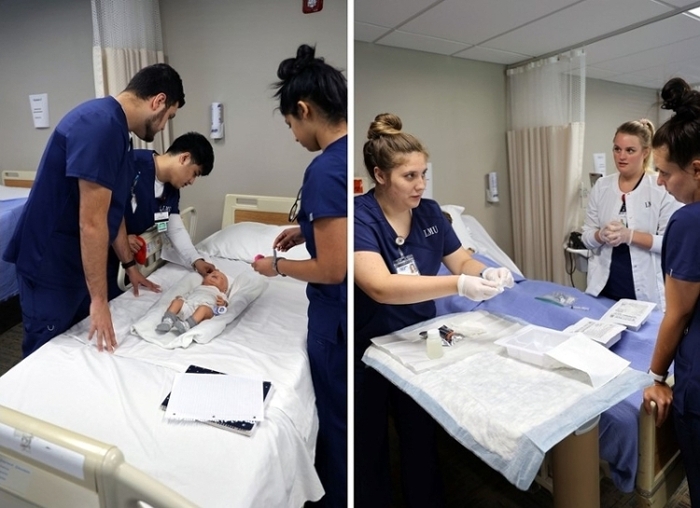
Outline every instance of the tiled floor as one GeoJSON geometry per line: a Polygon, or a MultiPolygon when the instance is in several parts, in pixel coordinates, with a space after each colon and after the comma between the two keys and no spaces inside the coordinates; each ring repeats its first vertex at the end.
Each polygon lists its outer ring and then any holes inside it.
{"type": "Polygon", "coordinates": [[[4,374],[13,366],[20,361],[22,357],[21,350],[22,330],[21,321],[21,313],[18,298],[15,297],[0,303],[0,375],[4,374]]]}
{"type": "MultiPolygon", "coordinates": [[[[554,506],[552,495],[545,489],[536,485],[528,491],[521,491],[508,482],[502,475],[489,467],[440,428],[438,432],[438,448],[446,498],[448,508],[546,508],[554,506]]],[[[601,481],[601,508],[635,508],[639,506],[634,493],[626,494],[618,491],[609,479],[605,478],[601,481]]],[[[687,486],[685,481],[665,508],[690,508],[687,486]]],[[[397,475],[392,475],[394,502],[391,508],[399,508],[403,506],[397,475]]],[[[392,463],[398,467],[397,437],[390,425],[390,446],[392,450],[392,463]]]]}

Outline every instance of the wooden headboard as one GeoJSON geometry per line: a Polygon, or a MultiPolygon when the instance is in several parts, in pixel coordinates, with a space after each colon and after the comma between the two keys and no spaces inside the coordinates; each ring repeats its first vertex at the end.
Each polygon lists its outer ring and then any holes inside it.
{"type": "Polygon", "coordinates": [[[288,220],[290,210],[297,198],[291,197],[257,196],[249,195],[227,194],[225,198],[224,208],[222,220],[222,228],[235,223],[246,222],[257,222],[275,225],[292,225],[288,220]]]}
{"type": "Polygon", "coordinates": [[[31,188],[36,175],[36,171],[16,171],[4,170],[2,173],[2,185],[9,187],[14,187],[31,188]]]}

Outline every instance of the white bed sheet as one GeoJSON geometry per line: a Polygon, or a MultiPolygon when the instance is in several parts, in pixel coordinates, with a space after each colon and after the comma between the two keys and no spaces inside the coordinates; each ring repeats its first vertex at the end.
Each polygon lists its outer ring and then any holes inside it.
{"type": "Polygon", "coordinates": [[[504,266],[514,273],[523,276],[517,265],[512,260],[497,244],[475,217],[463,213],[466,209],[461,206],[448,204],[441,206],[442,211],[451,216],[453,229],[463,247],[469,249],[486,256],[493,260],[500,266],[504,266]]]}
{"type": "MultiPolygon", "coordinates": [[[[373,344],[367,350],[362,360],[412,397],[458,441],[503,475],[519,489],[528,489],[535,477],[546,452],[565,437],[607,409],[648,384],[648,377],[645,373],[628,368],[610,382],[596,389],[582,382],[576,371],[544,369],[509,358],[501,347],[493,343],[499,334],[484,334],[475,339],[466,339],[460,344],[458,360],[447,363],[436,362],[436,368],[415,373],[385,351],[373,344]]],[[[418,331],[438,327],[445,323],[473,322],[468,313],[445,315],[390,334],[393,339],[413,340],[418,331]]]]}
{"type": "MultiPolygon", "coordinates": [[[[313,466],[317,428],[315,402],[306,353],[306,309],[305,284],[287,278],[271,279],[268,289],[227,327],[221,335],[207,344],[192,344],[189,348],[169,350],[144,341],[129,332],[131,325],[155,303],[160,295],[144,291],[136,298],[129,292],[111,302],[112,315],[119,344],[115,354],[99,353],[94,345],[86,341],[88,323],[82,322],[44,346],[0,378],[0,404],[119,447],[128,462],[203,507],[301,506],[307,500],[318,500],[324,493],[313,466]],[[158,405],[170,391],[176,374],[191,364],[234,374],[256,374],[273,383],[274,390],[266,409],[265,420],[247,437],[203,424],[166,422],[158,405]]],[[[168,264],[149,277],[165,289],[190,271],[184,268],[168,264]]],[[[244,262],[213,259],[218,268],[233,275],[251,267],[244,262]]]]}

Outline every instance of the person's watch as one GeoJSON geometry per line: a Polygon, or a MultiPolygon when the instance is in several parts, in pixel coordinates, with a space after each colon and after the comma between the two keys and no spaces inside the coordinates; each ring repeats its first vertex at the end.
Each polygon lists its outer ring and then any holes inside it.
{"type": "Polygon", "coordinates": [[[666,373],[662,375],[654,373],[650,368],[647,373],[652,377],[654,381],[663,384],[665,384],[668,374],[669,373],[666,373]]]}
{"type": "Polygon", "coordinates": [[[122,268],[126,269],[125,270],[132,267],[136,265],[136,263],[135,259],[132,259],[132,260],[125,263],[123,261],[121,264],[122,268]]]}
{"type": "Polygon", "coordinates": [[[283,277],[286,277],[287,275],[280,272],[278,268],[278,261],[281,259],[286,259],[283,257],[279,257],[276,255],[276,251],[273,251],[274,253],[272,264],[272,266],[275,272],[279,275],[283,277]]]}

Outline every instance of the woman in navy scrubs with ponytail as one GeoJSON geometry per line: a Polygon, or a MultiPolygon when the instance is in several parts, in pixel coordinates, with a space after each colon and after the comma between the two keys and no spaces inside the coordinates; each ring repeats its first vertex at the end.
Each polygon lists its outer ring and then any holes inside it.
{"type": "Polygon", "coordinates": [[[278,68],[277,94],[280,111],[298,142],[310,152],[322,151],[306,169],[296,202],[290,212],[290,223],[297,219],[299,226],[286,229],[275,241],[273,247],[283,252],[304,242],[312,259],[306,260],[290,260],[277,256],[263,258],[253,263],[253,269],[266,276],[287,276],[307,282],[307,295],[309,300],[307,345],[319,419],[319,427],[315,465],[326,493],[318,506],[347,507],[347,191],[347,95],[346,80],[341,72],[315,56],[315,48],[303,44],[298,48],[296,58],[285,59],[278,68]]]}

